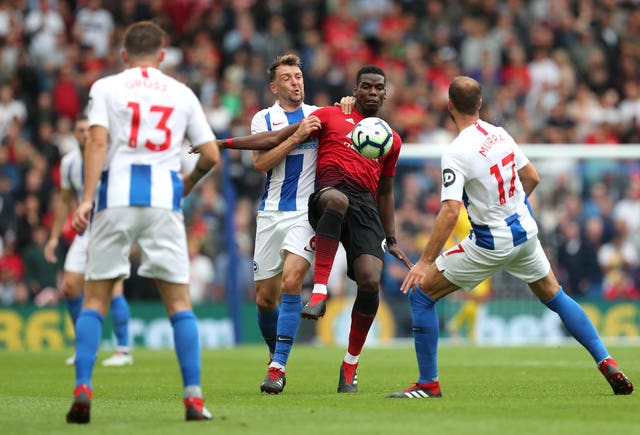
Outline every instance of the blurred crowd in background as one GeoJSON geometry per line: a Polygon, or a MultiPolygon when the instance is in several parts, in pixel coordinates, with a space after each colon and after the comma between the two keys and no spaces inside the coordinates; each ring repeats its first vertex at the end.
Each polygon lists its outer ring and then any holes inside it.
{"type": "MultiPolygon", "coordinates": [[[[217,137],[248,135],[252,116],[261,108],[273,104],[266,71],[276,55],[296,51],[303,60],[307,102],[324,107],[353,92],[356,71],[364,64],[375,63],[387,72],[388,96],[381,114],[401,135],[407,148],[447,144],[457,133],[446,111],[448,82],[457,75],[471,75],[484,85],[482,118],[505,127],[520,144],[605,144],[613,147],[640,143],[640,2],[628,0],[263,0],[0,0],[0,304],[49,304],[59,301],[58,284],[65,251],[74,235],[67,224],[57,264],[46,263],[43,253],[60,184],[59,167],[61,157],[77,146],[71,132],[74,118],[85,110],[89,88],[97,78],[121,71],[120,42],[128,24],[151,18],[167,31],[169,38],[163,70],[190,86],[198,95],[217,137]]],[[[542,238],[565,289],[575,297],[640,299],[640,159],[621,161],[540,161],[541,192],[532,199],[542,227],[542,238]]],[[[226,165],[237,193],[232,228],[221,219],[228,207],[221,193],[220,167],[184,203],[192,265],[192,296],[195,303],[224,301],[229,258],[224,245],[226,235],[234,230],[240,259],[238,277],[243,299],[253,300],[252,262],[256,209],[266,176],[253,169],[251,152],[230,151],[226,165]]],[[[439,205],[440,161],[399,162],[396,191],[397,203],[396,225],[399,243],[415,260],[428,239],[439,205]]],[[[133,274],[126,286],[126,296],[133,300],[158,298],[152,284],[135,273],[136,255],[132,252],[133,274]]],[[[406,271],[391,259],[385,269],[383,296],[399,296],[398,287],[406,271]]],[[[495,297],[522,296],[506,277],[493,282],[495,297]]],[[[330,292],[350,292],[340,257],[330,292]]]]}

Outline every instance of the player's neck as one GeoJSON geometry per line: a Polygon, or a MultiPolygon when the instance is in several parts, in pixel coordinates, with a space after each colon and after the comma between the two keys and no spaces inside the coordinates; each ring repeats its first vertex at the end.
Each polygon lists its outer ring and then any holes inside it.
{"type": "Polygon", "coordinates": [[[479,115],[462,115],[458,113],[455,119],[455,124],[458,132],[464,131],[463,130],[477,122],[479,119],[479,115]]]}
{"type": "Polygon", "coordinates": [[[284,111],[289,112],[293,112],[297,110],[301,107],[302,103],[302,102],[295,104],[288,103],[281,100],[278,101],[278,102],[280,106],[284,111]]]}
{"type": "Polygon", "coordinates": [[[134,61],[128,63],[129,68],[145,67],[149,67],[157,69],[159,69],[159,63],[154,61],[146,60],[141,60],[143,59],[134,61]]]}

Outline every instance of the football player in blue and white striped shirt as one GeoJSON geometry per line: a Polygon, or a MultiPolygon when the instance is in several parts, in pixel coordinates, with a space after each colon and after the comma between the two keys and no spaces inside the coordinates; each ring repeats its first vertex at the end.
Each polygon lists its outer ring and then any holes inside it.
{"type": "Polygon", "coordinates": [[[448,108],[459,133],[442,155],[442,170],[441,209],[437,216],[432,234],[419,260],[411,269],[401,285],[401,291],[409,294],[413,323],[414,340],[419,372],[418,382],[406,389],[386,396],[393,398],[424,398],[441,397],[437,363],[438,321],[435,302],[458,289],[471,290],[483,280],[502,270],[525,282],[540,301],[557,314],[568,332],[587,350],[616,394],[632,394],[633,386],[610,355],[592,323],[581,306],[565,293],[556,278],[537,236],[538,228],[528,200],[540,180],[537,172],[511,136],[502,128],[481,120],[479,114],[482,103],[480,83],[469,77],[457,77],[450,83],[448,108]],[[467,209],[473,232],[458,245],[440,253],[456,223],[463,201],[467,209]]]}
{"type": "Polygon", "coordinates": [[[130,267],[128,258],[132,244],[137,244],[142,252],[139,274],[156,281],[173,329],[176,355],[181,369],[186,420],[212,419],[211,413],[204,407],[200,382],[201,368],[199,333],[189,294],[189,263],[182,205],[182,199],[219,160],[219,149],[196,95],[188,87],[160,71],[159,66],[164,57],[165,33],[157,24],[145,21],[133,24],[125,31],[122,58],[129,66],[123,72],[97,80],[91,87],[89,109],[90,136],[84,155],[84,194],[73,218],[72,228],[81,234],[86,230],[91,217],[91,235],[89,244],[84,303],[76,324],[76,375],[73,405],[67,415],[67,423],[88,423],[90,419],[92,371],[100,339],[103,319],[116,281],[129,275],[130,267]],[[181,172],[181,148],[185,136],[199,152],[199,158],[192,172],[183,179],[181,172]]]}
{"type": "MultiPolygon", "coordinates": [[[[81,200],[83,191],[83,160],[82,156],[89,134],[89,120],[84,114],[75,119],[73,133],[78,143],[78,148],[68,153],[62,158],[60,167],[61,185],[60,197],[55,207],[54,220],[47,243],[44,250],[45,258],[55,264],[57,260],[55,253],[63,226],[70,210],[74,194],[78,202],[81,200]]],[[[64,272],[62,284],[62,289],[74,327],[83,303],[84,274],[86,266],[89,232],[76,235],[67,253],[64,264],[64,272]]],[[[123,292],[123,281],[119,280],[115,285],[110,305],[110,310],[117,343],[116,352],[101,363],[106,366],[120,366],[134,363],[130,352],[128,327],[130,315],[129,306],[123,292]]],[[[66,360],[66,365],[73,365],[75,361],[75,354],[66,360]]]]}
{"type": "MultiPolygon", "coordinates": [[[[277,58],[269,68],[269,88],[277,100],[272,106],[257,113],[252,119],[251,134],[279,130],[292,124],[301,123],[299,129],[278,146],[267,151],[254,151],[254,167],[267,173],[264,193],[258,209],[254,260],[254,276],[259,327],[272,357],[267,375],[260,386],[261,391],[273,394],[281,393],[285,385],[285,368],[301,319],[300,314],[302,307],[300,294],[303,280],[314,260],[315,250],[315,233],[307,220],[308,198],[315,188],[318,139],[306,138],[313,128],[305,120],[308,115],[319,107],[304,103],[304,81],[300,58],[293,54],[286,54],[277,58]]],[[[347,112],[353,105],[353,100],[345,96],[343,108],[347,112]]]]}

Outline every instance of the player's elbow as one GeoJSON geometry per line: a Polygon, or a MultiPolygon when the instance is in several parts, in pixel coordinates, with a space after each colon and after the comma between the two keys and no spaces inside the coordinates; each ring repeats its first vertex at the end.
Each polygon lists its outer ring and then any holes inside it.
{"type": "Polygon", "coordinates": [[[460,202],[452,200],[447,200],[442,203],[442,206],[440,212],[445,220],[445,221],[450,222],[456,222],[458,218],[460,211],[460,202]]]}
{"type": "Polygon", "coordinates": [[[254,163],[254,167],[256,171],[263,173],[267,172],[270,168],[265,164],[261,161],[255,161],[254,163]]]}
{"type": "Polygon", "coordinates": [[[524,186],[525,184],[528,188],[527,191],[533,191],[540,181],[540,176],[536,173],[532,173],[534,174],[528,175],[522,180],[524,186]]]}
{"type": "Polygon", "coordinates": [[[204,144],[200,148],[200,155],[199,159],[205,164],[203,165],[211,168],[219,163],[221,159],[221,154],[219,149],[215,141],[204,144]]]}
{"type": "Polygon", "coordinates": [[[519,177],[527,194],[530,194],[540,182],[540,177],[538,173],[531,163],[527,163],[518,173],[519,177]]]}

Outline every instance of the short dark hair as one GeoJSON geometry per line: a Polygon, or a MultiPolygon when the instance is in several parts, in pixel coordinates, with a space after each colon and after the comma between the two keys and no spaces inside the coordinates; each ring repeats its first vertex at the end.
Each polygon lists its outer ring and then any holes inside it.
{"type": "Polygon", "coordinates": [[[379,67],[375,65],[366,65],[362,67],[361,67],[358,72],[356,78],[356,85],[360,85],[359,84],[361,80],[361,76],[365,74],[374,74],[381,75],[384,79],[386,85],[386,76],[383,70],[379,67]]]}
{"type": "Polygon", "coordinates": [[[129,56],[138,57],[142,57],[155,54],[163,47],[165,40],[166,32],[158,25],[151,21],[140,21],[130,26],[126,31],[124,37],[124,48],[129,56]]]}
{"type": "Polygon", "coordinates": [[[296,66],[302,70],[302,64],[301,59],[297,55],[292,53],[288,53],[277,57],[271,65],[268,70],[269,81],[272,82],[276,79],[276,69],[280,66],[284,65],[291,66],[296,66]]]}
{"type": "Polygon", "coordinates": [[[473,115],[477,113],[480,107],[481,97],[482,92],[480,83],[469,77],[463,76],[459,76],[454,78],[449,87],[449,97],[456,110],[464,114],[473,115]]]}
{"type": "Polygon", "coordinates": [[[87,115],[83,113],[81,113],[77,115],[74,120],[74,125],[82,121],[88,121],[88,119],[89,119],[87,115]]]}

